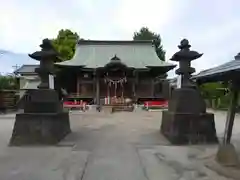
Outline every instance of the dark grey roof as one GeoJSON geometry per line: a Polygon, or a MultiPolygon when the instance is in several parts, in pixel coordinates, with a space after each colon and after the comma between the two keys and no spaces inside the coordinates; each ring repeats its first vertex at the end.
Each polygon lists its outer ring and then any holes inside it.
{"type": "Polygon", "coordinates": [[[35,68],[39,67],[39,65],[22,65],[20,68],[14,71],[14,74],[37,74],[35,72],[35,68]]]}
{"type": "Polygon", "coordinates": [[[151,67],[171,67],[170,70],[176,66],[171,63],[166,62],[159,59],[155,51],[152,41],[108,41],[86,40],[82,40],[78,42],[78,43],[74,57],[70,60],[62,62],[55,64],[66,66],[81,66],[87,68],[94,68],[103,67],[110,62],[111,59],[116,55],[126,66],[138,69],[144,68],[151,67]]]}
{"type": "Polygon", "coordinates": [[[221,65],[214,68],[212,68],[202,71],[194,77],[201,77],[213,75],[230,71],[239,70],[240,68],[240,61],[238,60],[234,60],[232,61],[231,61],[221,65]]]}
{"type": "Polygon", "coordinates": [[[219,66],[202,71],[193,77],[193,79],[199,80],[204,79],[213,79],[217,77],[220,77],[217,79],[219,79],[229,73],[236,72],[240,70],[240,58],[237,56],[235,56],[235,60],[230,61],[219,66]]]}

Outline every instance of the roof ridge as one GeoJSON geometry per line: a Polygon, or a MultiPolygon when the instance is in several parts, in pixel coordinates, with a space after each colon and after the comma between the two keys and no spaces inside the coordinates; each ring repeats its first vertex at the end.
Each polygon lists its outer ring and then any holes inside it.
{"type": "Polygon", "coordinates": [[[39,66],[39,64],[24,64],[21,66],[39,66]]]}
{"type": "Polygon", "coordinates": [[[85,44],[83,45],[90,44],[153,44],[153,40],[79,40],[77,44],[80,45],[85,44]]]}

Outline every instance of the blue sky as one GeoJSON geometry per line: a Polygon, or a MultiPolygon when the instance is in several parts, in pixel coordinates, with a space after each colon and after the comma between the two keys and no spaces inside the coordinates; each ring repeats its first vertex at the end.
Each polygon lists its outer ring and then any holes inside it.
{"type": "MultiPolygon", "coordinates": [[[[193,62],[193,65],[198,71],[218,65],[230,60],[240,51],[240,12],[239,10],[240,4],[239,0],[173,0],[150,0],[146,1],[132,0],[67,0],[38,0],[34,1],[26,0],[1,0],[0,13],[0,49],[4,49],[20,53],[30,53],[38,49],[38,46],[43,38],[51,38],[56,36],[59,29],[68,28],[79,33],[82,38],[90,39],[113,40],[125,40],[132,39],[133,32],[138,30],[143,26],[147,26],[153,31],[160,33],[162,37],[163,45],[167,52],[167,59],[178,50],[177,46],[182,38],[188,38],[192,46],[192,49],[204,53],[203,57],[193,62]]],[[[14,64],[22,64],[23,62],[14,62],[14,64]]],[[[1,66],[5,66],[2,62],[1,66]]]]}

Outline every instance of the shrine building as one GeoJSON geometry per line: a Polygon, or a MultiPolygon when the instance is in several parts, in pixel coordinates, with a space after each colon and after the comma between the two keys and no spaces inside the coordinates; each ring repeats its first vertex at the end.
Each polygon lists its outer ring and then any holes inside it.
{"type": "MultiPolygon", "coordinates": [[[[63,88],[67,91],[69,98],[74,98],[83,100],[93,104],[110,104],[113,97],[125,99],[127,98],[131,99],[135,102],[164,99],[164,92],[163,84],[166,80],[167,72],[175,67],[176,65],[160,60],[155,51],[152,41],[113,41],[91,40],[80,40],[77,45],[75,55],[71,60],[55,63],[56,67],[56,75],[55,82],[56,86],[63,88]]],[[[27,65],[24,65],[14,73],[28,74],[28,80],[30,72],[23,72],[27,65]]],[[[32,86],[30,81],[27,82],[31,88],[35,88],[33,86],[37,86],[36,80],[30,80],[36,84],[32,86]]],[[[33,67],[30,71],[34,71],[33,67]]],[[[35,76],[34,72],[31,73],[35,76]]]]}

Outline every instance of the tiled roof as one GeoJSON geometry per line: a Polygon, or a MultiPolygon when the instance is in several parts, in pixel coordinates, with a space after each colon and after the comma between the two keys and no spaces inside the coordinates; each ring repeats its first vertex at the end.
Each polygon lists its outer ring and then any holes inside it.
{"type": "Polygon", "coordinates": [[[20,68],[14,71],[14,74],[37,74],[35,72],[35,68],[39,67],[39,65],[22,65],[20,68]]]}
{"type": "Polygon", "coordinates": [[[235,56],[235,60],[230,61],[219,66],[202,71],[193,77],[193,79],[201,80],[202,79],[207,79],[223,76],[228,73],[233,72],[239,71],[240,69],[240,58],[237,54],[237,56],[235,56]]]}
{"type": "Polygon", "coordinates": [[[82,40],[78,43],[74,57],[70,60],[59,63],[57,63],[58,65],[73,66],[82,66],[88,68],[94,68],[103,67],[110,62],[110,61],[115,55],[120,58],[121,62],[129,67],[135,68],[139,68],[156,67],[173,67],[169,69],[176,67],[173,64],[160,60],[157,55],[153,46],[152,41],[98,41],[86,40],[82,40]]]}

